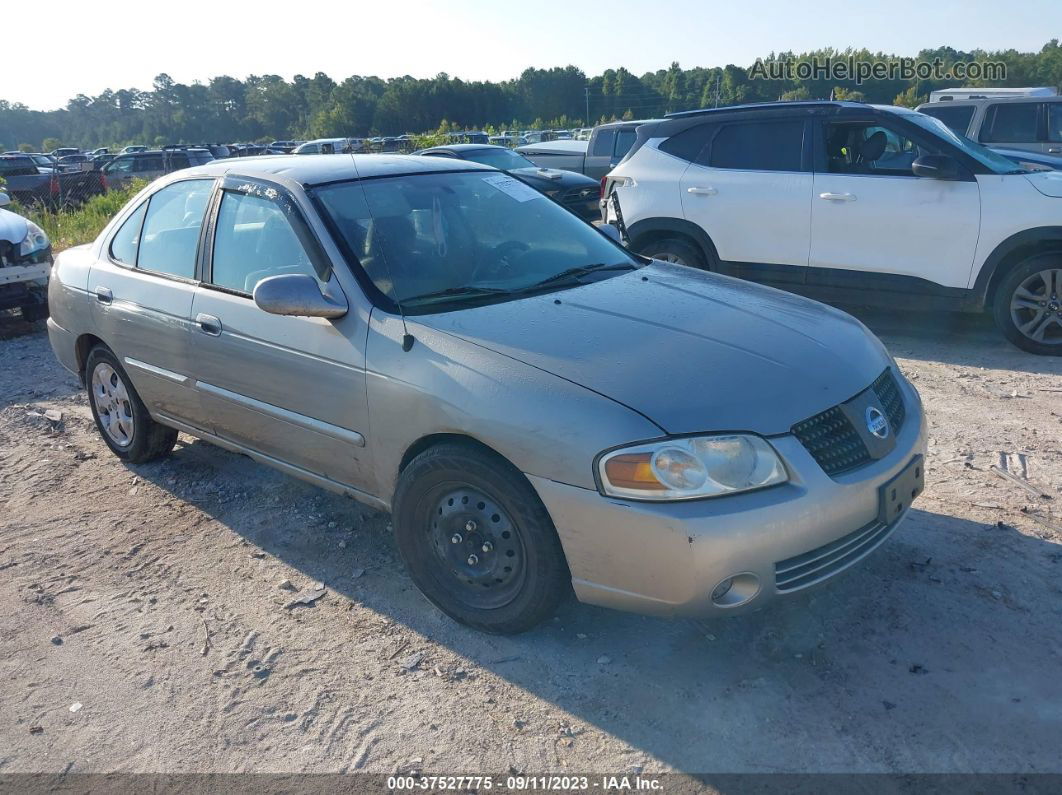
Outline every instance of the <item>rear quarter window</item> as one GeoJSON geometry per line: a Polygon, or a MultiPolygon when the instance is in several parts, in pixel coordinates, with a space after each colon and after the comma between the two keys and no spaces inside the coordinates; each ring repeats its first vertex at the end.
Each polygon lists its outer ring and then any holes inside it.
{"type": "Polygon", "coordinates": [[[666,153],[690,162],[696,161],[716,128],[714,124],[702,124],[682,131],[672,136],[660,144],[658,148],[666,153]]]}

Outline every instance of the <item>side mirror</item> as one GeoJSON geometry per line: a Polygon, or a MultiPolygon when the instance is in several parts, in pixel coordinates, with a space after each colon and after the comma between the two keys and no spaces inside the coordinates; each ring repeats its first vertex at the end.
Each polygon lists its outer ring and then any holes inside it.
{"type": "Polygon", "coordinates": [[[0,192],[0,207],[6,206],[10,204],[11,200],[8,194],[4,192],[0,192]]]}
{"type": "Polygon", "coordinates": [[[916,176],[947,180],[954,180],[960,177],[960,168],[958,163],[953,157],[946,155],[927,154],[919,157],[912,162],[912,171],[916,176]]]}
{"type": "Polygon", "coordinates": [[[617,227],[613,224],[603,223],[597,227],[602,234],[617,243],[622,245],[622,237],[617,227]]]}
{"type": "Polygon", "coordinates": [[[253,299],[258,307],[268,313],[279,315],[332,318],[342,317],[349,310],[346,298],[336,289],[333,296],[323,293],[314,277],[303,274],[283,274],[265,278],[258,282],[253,291],[253,299]]]}

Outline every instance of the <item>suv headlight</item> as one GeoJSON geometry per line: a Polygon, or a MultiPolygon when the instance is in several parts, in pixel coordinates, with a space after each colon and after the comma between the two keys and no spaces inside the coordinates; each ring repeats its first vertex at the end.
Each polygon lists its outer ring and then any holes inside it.
{"type": "Polygon", "coordinates": [[[757,489],[786,482],[788,477],[784,464],[769,443],[761,437],[749,434],[729,434],[678,438],[642,444],[611,451],[601,456],[598,462],[598,476],[604,493],[610,496],[655,501],[670,501],[710,497],[757,489]]]}
{"type": "Polygon", "coordinates": [[[27,221],[27,233],[20,246],[20,256],[25,257],[44,249],[48,248],[50,242],[46,233],[37,225],[31,221],[27,221]]]}

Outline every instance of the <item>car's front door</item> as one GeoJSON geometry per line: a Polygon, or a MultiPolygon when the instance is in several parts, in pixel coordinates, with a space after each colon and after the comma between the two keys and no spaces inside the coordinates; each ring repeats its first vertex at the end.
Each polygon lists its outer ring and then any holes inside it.
{"type": "Polygon", "coordinates": [[[713,242],[720,260],[735,264],[736,272],[749,278],[775,282],[802,282],[808,259],[810,240],[811,193],[813,177],[804,142],[809,123],[802,119],[778,119],[735,122],[721,125],[682,176],[680,196],[685,217],[706,231],[713,242]]]}
{"type": "MultiPolygon", "coordinates": [[[[823,123],[815,145],[819,149],[814,183],[808,284],[850,288],[868,284],[864,276],[868,273],[911,277],[946,287],[967,288],[980,226],[980,202],[978,184],[971,173],[951,181],[914,175],[911,163],[921,155],[948,153],[932,138],[877,119],[861,121],[831,121],[823,123]]],[[[909,280],[896,285],[902,290],[919,286],[909,280]]]]}
{"type": "Polygon", "coordinates": [[[206,275],[192,302],[193,347],[200,398],[215,435],[304,470],[356,488],[364,488],[370,473],[366,444],[367,422],[364,345],[367,331],[366,317],[354,309],[338,320],[269,314],[256,305],[251,295],[260,279],[283,274],[306,274],[331,290],[341,289],[331,264],[294,197],[282,187],[243,178],[225,181],[215,212],[206,275]]]}
{"type": "Polygon", "coordinates": [[[194,376],[190,350],[190,318],[205,211],[215,183],[211,178],[174,182],[153,194],[127,215],[91,269],[89,285],[98,333],[119,359],[151,413],[203,428],[199,399],[193,387],[194,376]]]}

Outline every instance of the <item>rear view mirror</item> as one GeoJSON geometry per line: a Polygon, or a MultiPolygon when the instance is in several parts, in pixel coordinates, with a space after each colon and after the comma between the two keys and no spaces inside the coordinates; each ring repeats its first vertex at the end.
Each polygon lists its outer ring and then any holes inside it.
{"type": "Polygon", "coordinates": [[[912,171],[916,176],[948,180],[958,179],[960,175],[960,168],[958,162],[950,156],[946,155],[927,154],[917,158],[912,164],[912,171]]]}
{"type": "Polygon", "coordinates": [[[10,204],[11,200],[8,194],[4,192],[0,192],[0,207],[6,206],[10,204]]]}
{"type": "Polygon", "coordinates": [[[622,238],[619,231],[615,225],[605,223],[607,224],[602,224],[597,227],[602,234],[619,244],[622,244],[622,238]]]}
{"type": "Polygon", "coordinates": [[[341,317],[347,313],[348,305],[345,296],[336,288],[330,291],[334,295],[327,295],[321,290],[317,281],[310,276],[303,274],[284,274],[265,278],[256,285],[253,292],[253,299],[259,308],[270,314],[311,317],[334,318],[341,317]]]}

